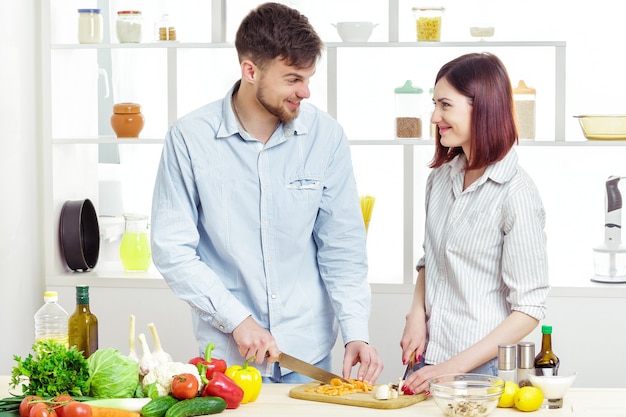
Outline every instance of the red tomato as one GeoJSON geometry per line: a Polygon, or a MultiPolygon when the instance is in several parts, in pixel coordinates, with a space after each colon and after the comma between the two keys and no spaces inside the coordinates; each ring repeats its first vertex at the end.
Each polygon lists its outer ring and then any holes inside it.
{"type": "Polygon", "coordinates": [[[49,408],[48,404],[44,403],[35,403],[32,407],[29,413],[29,417],[57,417],[56,413],[53,409],[49,408]]]}
{"type": "Polygon", "coordinates": [[[198,379],[193,374],[189,373],[182,373],[184,374],[175,375],[173,378],[171,386],[172,386],[172,395],[176,398],[180,400],[193,398],[197,395],[199,387],[198,379]]]}
{"type": "Polygon", "coordinates": [[[19,408],[19,413],[21,417],[29,417],[29,413],[31,408],[32,408],[35,403],[31,403],[31,401],[36,400],[43,400],[43,398],[39,396],[33,395],[27,395],[21,402],[19,408]]]}
{"type": "Polygon", "coordinates": [[[92,417],[92,411],[91,407],[87,404],[82,403],[78,401],[73,401],[64,406],[63,417],[92,417]]]}
{"type": "Polygon", "coordinates": [[[51,407],[56,413],[58,417],[64,417],[64,409],[67,404],[74,401],[72,397],[68,394],[62,394],[57,396],[52,400],[51,407]]]}

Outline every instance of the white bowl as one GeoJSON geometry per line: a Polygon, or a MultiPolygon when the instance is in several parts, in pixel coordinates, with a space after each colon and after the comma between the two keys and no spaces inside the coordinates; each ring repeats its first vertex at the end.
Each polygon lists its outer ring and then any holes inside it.
{"type": "Polygon", "coordinates": [[[470,35],[473,37],[477,37],[482,38],[491,37],[493,36],[495,32],[495,28],[492,26],[487,26],[479,25],[481,26],[476,25],[478,26],[471,26],[470,29],[470,35]]]}
{"type": "Polygon", "coordinates": [[[547,408],[561,408],[562,404],[563,398],[575,380],[577,373],[572,371],[564,370],[560,369],[557,375],[537,375],[533,372],[527,373],[529,379],[533,386],[539,388],[542,392],[546,401],[547,408]]]}
{"type": "Polygon", "coordinates": [[[336,27],[337,31],[343,42],[368,42],[374,28],[378,25],[371,22],[337,22],[331,24],[336,27]]]}

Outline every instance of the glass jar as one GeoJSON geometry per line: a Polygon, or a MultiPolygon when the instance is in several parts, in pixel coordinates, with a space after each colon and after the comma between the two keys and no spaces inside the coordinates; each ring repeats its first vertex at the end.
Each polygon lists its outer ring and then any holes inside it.
{"type": "Polygon", "coordinates": [[[413,86],[411,80],[407,80],[403,86],[394,89],[395,97],[395,111],[396,115],[395,122],[395,137],[399,139],[404,139],[411,138],[413,139],[422,137],[422,96],[423,91],[421,88],[413,86]]]}
{"type": "Polygon", "coordinates": [[[169,15],[170,14],[163,14],[160,20],[156,26],[156,40],[161,41],[176,41],[176,30],[169,15]]]}
{"type": "Polygon", "coordinates": [[[151,251],[149,239],[149,229],[148,216],[140,214],[124,214],[125,222],[125,228],[120,247],[120,259],[125,270],[130,271],[148,271],[151,261],[151,251]]]}
{"type": "Polygon", "coordinates": [[[120,43],[140,43],[142,39],[142,15],[141,11],[129,10],[131,11],[117,11],[116,31],[117,37],[120,43]]]}
{"type": "Polygon", "coordinates": [[[440,7],[413,7],[412,9],[416,26],[416,35],[417,41],[439,42],[441,38],[442,18],[446,8],[440,7]]]}
{"type": "Polygon", "coordinates": [[[103,21],[100,9],[78,9],[78,41],[82,44],[93,44],[102,42],[103,34],[103,21]]]}
{"type": "Polygon", "coordinates": [[[111,117],[111,125],[118,138],[137,138],[144,126],[144,117],[141,112],[141,106],[136,103],[131,103],[125,102],[115,104],[113,108],[113,114],[111,117]]]}
{"type": "Polygon", "coordinates": [[[520,80],[517,86],[513,89],[513,93],[515,109],[515,114],[517,122],[518,135],[519,139],[526,139],[535,140],[535,135],[536,97],[536,89],[527,86],[524,80],[520,80]]]}

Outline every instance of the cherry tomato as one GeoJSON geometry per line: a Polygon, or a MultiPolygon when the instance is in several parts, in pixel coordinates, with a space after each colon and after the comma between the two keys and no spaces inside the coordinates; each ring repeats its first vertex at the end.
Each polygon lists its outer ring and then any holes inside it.
{"type": "Polygon", "coordinates": [[[172,390],[172,395],[176,398],[180,400],[193,398],[197,395],[199,387],[198,379],[193,374],[189,373],[182,373],[184,374],[174,375],[171,386],[172,390]]]}
{"type": "Polygon", "coordinates": [[[92,417],[92,411],[91,407],[87,404],[82,403],[78,401],[73,401],[64,406],[63,417],[92,417]]]}
{"type": "Polygon", "coordinates": [[[35,403],[32,403],[33,400],[43,400],[43,398],[39,396],[33,395],[27,395],[21,402],[19,408],[19,413],[21,417],[29,417],[29,413],[31,408],[32,408],[35,403]]]}
{"type": "Polygon", "coordinates": [[[29,417],[57,417],[56,412],[52,409],[45,403],[35,403],[32,407],[29,413],[29,417]]]}
{"type": "Polygon", "coordinates": [[[52,401],[51,407],[56,413],[58,417],[64,417],[64,409],[67,404],[75,400],[68,394],[62,394],[55,397],[52,401]]]}

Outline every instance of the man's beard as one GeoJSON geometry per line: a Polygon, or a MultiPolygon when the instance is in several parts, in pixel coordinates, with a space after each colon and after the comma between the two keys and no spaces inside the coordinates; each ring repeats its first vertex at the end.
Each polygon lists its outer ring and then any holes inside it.
{"type": "Polygon", "coordinates": [[[270,105],[264,98],[264,94],[265,88],[262,86],[260,86],[256,96],[257,101],[271,114],[278,118],[280,122],[286,123],[295,119],[298,114],[298,110],[292,112],[287,109],[283,106],[278,107],[270,105]]]}

